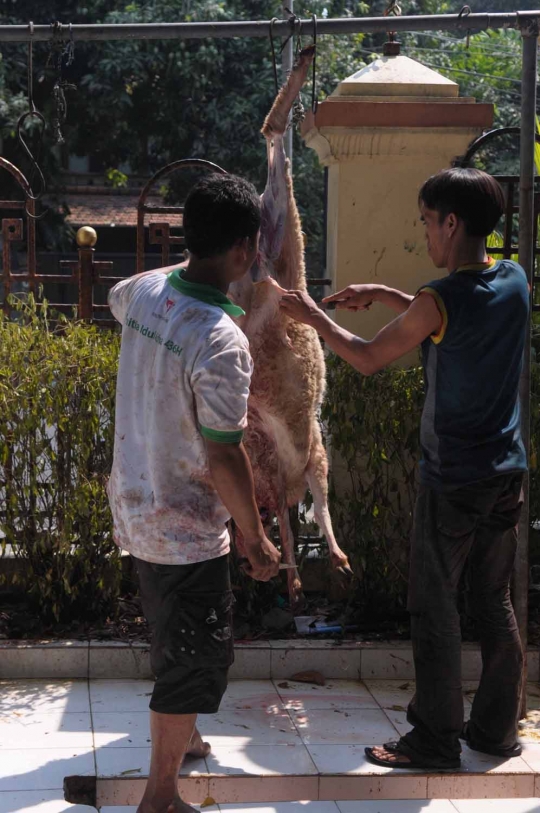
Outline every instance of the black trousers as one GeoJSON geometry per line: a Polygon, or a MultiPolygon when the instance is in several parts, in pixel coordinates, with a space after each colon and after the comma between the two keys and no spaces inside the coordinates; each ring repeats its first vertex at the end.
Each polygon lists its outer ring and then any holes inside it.
{"type": "Polygon", "coordinates": [[[416,678],[416,693],[408,708],[407,719],[415,728],[401,739],[417,755],[455,760],[461,753],[459,738],[463,724],[463,703],[461,677],[461,645],[460,620],[457,605],[458,590],[462,576],[466,578],[467,609],[475,620],[480,641],[483,666],[481,680],[472,708],[469,735],[473,742],[507,749],[515,745],[522,684],[523,653],[509,589],[517,545],[517,525],[522,503],[522,473],[497,476],[444,494],[421,486],[415,512],[410,567],[408,608],[411,614],[411,629],[416,678]]]}

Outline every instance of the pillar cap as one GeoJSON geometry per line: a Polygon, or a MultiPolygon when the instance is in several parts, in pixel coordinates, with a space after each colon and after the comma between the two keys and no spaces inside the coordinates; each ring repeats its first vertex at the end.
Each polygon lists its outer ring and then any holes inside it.
{"type": "Polygon", "coordinates": [[[340,82],[331,97],[342,96],[363,96],[442,97],[457,97],[459,93],[459,85],[415,60],[403,55],[384,56],[374,61],[340,82]]]}
{"type": "Polygon", "coordinates": [[[83,226],[77,231],[76,236],[76,241],[78,246],[82,248],[85,247],[92,247],[96,244],[97,240],[97,233],[92,227],[88,226],[83,226]]]}

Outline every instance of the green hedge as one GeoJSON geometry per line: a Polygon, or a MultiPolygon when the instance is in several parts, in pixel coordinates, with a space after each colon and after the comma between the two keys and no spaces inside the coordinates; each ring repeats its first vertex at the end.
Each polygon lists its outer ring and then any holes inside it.
{"type": "MultiPolygon", "coordinates": [[[[39,317],[31,299],[28,306],[18,305],[19,318],[12,320],[0,316],[0,529],[5,536],[3,546],[10,545],[15,556],[27,561],[25,588],[45,621],[105,617],[113,608],[120,584],[120,564],[118,551],[112,540],[110,516],[105,488],[112,457],[114,400],[119,343],[119,336],[85,324],[65,319],[52,324],[45,310],[39,317]]],[[[10,581],[17,583],[22,577],[15,572],[10,581]]]]}
{"type": "MultiPolygon", "coordinates": [[[[0,315],[0,528],[16,556],[26,561],[26,567],[9,579],[25,589],[45,620],[103,619],[113,610],[120,588],[120,558],[112,539],[111,520],[105,488],[112,461],[114,398],[119,345],[119,335],[68,319],[53,322],[30,301],[13,321],[0,315]]],[[[366,379],[334,356],[328,360],[328,389],[322,415],[330,434],[335,468],[331,484],[331,507],[334,525],[358,575],[361,604],[386,613],[404,606],[411,516],[416,492],[419,420],[424,396],[421,369],[387,370],[366,379]]],[[[255,615],[259,592],[266,602],[275,602],[264,587],[240,580],[248,612],[255,615]]],[[[533,364],[533,450],[540,435],[540,418],[537,394],[540,389],[539,365],[533,364]]],[[[531,520],[540,520],[540,479],[533,469],[531,488],[531,520]]]]}

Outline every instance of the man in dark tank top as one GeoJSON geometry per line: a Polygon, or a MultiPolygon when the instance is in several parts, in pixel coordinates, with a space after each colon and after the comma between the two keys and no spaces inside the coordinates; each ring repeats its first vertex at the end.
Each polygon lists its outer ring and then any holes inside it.
{"type": "Polygon", "coordinates": [[[407,710],[412,730],[396,742],[365,749],[369,760],[388,767],[453,769],[460,767],[461,739],[477,751],[508,758],[522,753],[516,735],[522,683],[523,654],[509,589],[517,542],[517,525],[522,503],[522,480],[528,464],[522,439],[518,390],[531,296],[524,270],[512,260],[495,261],[486,255],[486,237],[493,231],[504,210],[504,194],[494,178],[476,169],[449,169],[429,178],[419,192],[419,203],[429,254],[437,269],[447,269],[448,275],[421,287],[414,296],[380,285],[353,285],[325,299],[340,308],[362,311],[376,301],[387,305],[399,315],[368,342],[337,326],[303,291],[284,292],[281,302],[284,313],[316,328],[329,347],[363,374],[370,375],[421,345],[425,379],[425,400],[421,423],[420,489],[415,510],[410,566],[408,603],[416,676],[416,693],[407,710]],[[461,680],[461,640],[457,596],[461,576],[466,575],[468,604],[480,637],[483,667],[469,722],[465,726],[461,680]]]}

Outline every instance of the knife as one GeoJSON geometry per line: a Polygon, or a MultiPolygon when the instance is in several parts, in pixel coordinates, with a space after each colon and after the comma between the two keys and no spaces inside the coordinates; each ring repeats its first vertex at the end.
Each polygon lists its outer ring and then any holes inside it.
{"type": "MultiPolygon", "coordinates": [[[[296,564],[292,564],[280,563],[279,568],[279,570],[293,569],[296,568],[296,564]]],[[[248,564],[249,564],[249,560],[245,557],[241,557],[243,558],[238,559],[238,565],[241,566],[248,564]]]]}
{"type": "MultiPolygon", "coordinates": [[[[347,300],[336,300],[328,302],[320,302],[318,306],[323,310],[335,310],[338,302],[342,302],[347,300]]],[[[360,308],[357,310],[368,310],[371,306],[372,302],[371,302],[360,308]]]]}

